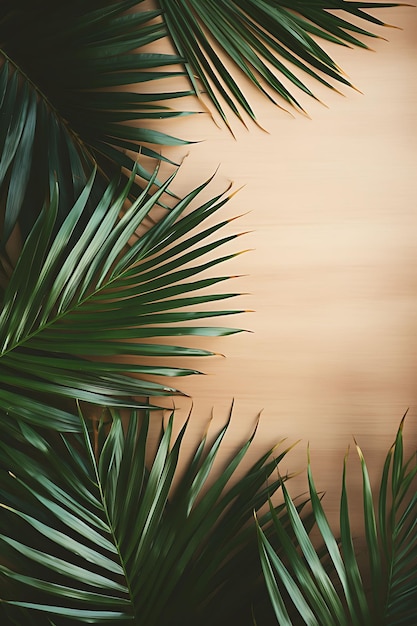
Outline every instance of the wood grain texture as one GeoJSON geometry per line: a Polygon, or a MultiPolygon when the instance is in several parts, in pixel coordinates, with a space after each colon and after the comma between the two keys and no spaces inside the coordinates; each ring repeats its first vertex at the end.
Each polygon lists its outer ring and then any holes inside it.
{"type": "MultiPolygon", "coordinates": [[[[230,233],[250,231],[227,252],[250,248],[249,252],[234,259],[222,271],[238,276],[225,289],[245,293],[232,305],[254,311],[227,320],[227,324],[251,331],[227,338],[198,340],[198,345],[225,355],[182,363],[203,371],[207,375],[180,380],[178,386],[193,399],[175,399],[179,424],[193,404],[188,446],[203,432],[213,410],[213,426],[223,423],[234,398],[234,420],[223,447],[224,458],[248,436],[261,409],[263,413],[251,454],[253,459],[284,436],[289,443],[300,440],[281,472],[305,469],[308,442],[318,488],[327,491],[326,505],[331,517],[337,513],[343,455],[355,436],[365,453],[374,482],[404,412],[409,410],[405,431],[408,452],[415,450],[417,438],[417,320],[417,211],[416,202],[417,152],[417,10],[411,6],[377,11],[378,17],[400,28],[376,30],[384,38],[370,42],[375,52],[323,44],[361,92],[345,89],[341,95],[310,83],[325,106],[300,94],[300,100],[310,117],[284,113],[247,87],[260,124],[267,132],[248,121],[248,130],[231,117],[236,140],[206,114],[161,123],[160,129],[196,142],[185,149],[165,149],[165,154],[183,163],[172,188],[181,196],[219,170],[204,197],[224,190],[231,182],[233,190],[243,187],[223,210],[221,217],[243,216],[228,227],[230,233]]],[[[358,463],[351,454],[353,488],[359,485],[358,463]]],[[[294,481],[293,494],[305,489],[305,473],[294,481]]],[[[199,104],[189,98],[178,106],[199,111],[199,104]]],[[[185,87],[177,79],[172,88],[185,87]]]]}

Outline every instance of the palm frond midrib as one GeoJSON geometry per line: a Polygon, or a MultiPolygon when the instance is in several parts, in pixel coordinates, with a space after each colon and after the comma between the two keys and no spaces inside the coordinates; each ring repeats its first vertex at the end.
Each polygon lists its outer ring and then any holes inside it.
{"type": "Polygon", "coordinates": [[[110,534],[112,542],[117,552],[119,563],[123,570],[124,574],[124,580],[128,593],[129,599],[132,609],[132,614],[136,615],[135,602],[135,597],[132,588],[132,582],[129,576],[127,564],[122,552],[122,548],[119,541],[115,523],[109,511],[98,466],[87,430],[84,422],[83,421],[84,431],[84,436],[93,474],[94,472],[99,499],[102,505],[106,521],[110,534]]]}
{"type": "Polygon", "coordinates": [[[48,111],[52,115],[57,119],[58,125],[65,129],[71,140],[81,151],[85,156],[91,160],[91,164],[95,164],[99,167],[88,144],[76,130],[71,121],[65,114],[60,111],[60,107],[55,105],[53,98],[51,98],[44,86],[30,70],[26,71],[25,67],[17,59],[12,57],[2,48],[0,48],[0,53],[3,57],[5,62],[8,62],[12,67],[12,71],[17,73],[21,81],[27,84],[29,88],[35,95],[38,102],[41,101],[48,111]]]}
{"type": "MultiPolygon", "coordinates": [[[[2,358],[28,344],[34,339],[49,329],[59,324],[69,317],[76,314],[77,310],[83,309],[92,301],[93,307],[87,312],[93,316],[93,310],[97,308],[94,299],[100,296],[107,298],[107,296],[109,301],[117,297],[118,289],[125,276],[129,277],[133,268],[129,266],[124,269],[115,275],[110,273],[107,279],[101,283],[98,287],[87,292],[79,299],[75,297],[70,305],[66,306],[62,311],[55,310],[52,315],[44,322],[38,325],[35,319],[33,325],[33,331],[26,334],[21,339],[16,341],[0,352],[0,363],[2,358]]],[[[164,286],[157,289],[147,289],[145,281],[142,294],[150,294],[157,298],[157,294],[164,291],[164,286]]],[[[189,269],[189,275],[193,275],[198,271],[202,271],[213,264],[211,261],[198,267],[189,269]]],[[[173,282],[168,274],[165,281],[169,286],[173,282]]],[[[132,295],[122,299],[123,301],[130,300],[134,300],[136,296],[132,295]]],[[[120,304],[120,299],[115,299],[115,310],[120,304]]],[[[134,281],[137,285],[141,284],[140,276],[139,274],[136,281],[134,281]]],[[[228,256],[218,260],[219,263],[229,258],[228,256]]],[[[149,277],[150,282],[153,277],[149,277]]],[[[67,333],[71,329],[66,329],[67,333]]]]}
{"type": "Polygon", "coordinates": [[[41,325],[36,326],[36,319],[34,323],[35,328],[21,339],[12,344],[0,353],[0,359],[29,343],[33,339],[49,328],[57,324],[68,316],[74,314],[75,311],[86,304],[91,299],[110,288],[112,280],[109,280],[109,282],[97,289],[86,294],[84,298],[79,301],[75,301],[73,305],[66,308],[60,313],[56,311],[53,316],[41,325]]]}

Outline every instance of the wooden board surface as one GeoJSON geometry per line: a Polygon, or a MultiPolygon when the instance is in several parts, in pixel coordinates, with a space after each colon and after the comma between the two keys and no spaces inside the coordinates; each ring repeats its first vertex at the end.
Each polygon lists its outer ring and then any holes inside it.
{"type": "MultiPolygon", "coordinates": [[[[305,467],[308,442],[318,487],[328,493],[326,500],[331,515],[337,509],[343,454],[356,436],[376,477],[404,412],[410,409],[405,429],[408,450],[415,449],[417,438],[417,246],[417,184],[417,8],[405,7],[380,11],[377,16],[404,29],[378,29],[387,40],[371,41],[375,52],[326,46],[362,94],[345,88],[343,97],[314,84],[314,90],[327,106],[300,96],[311,118],[286,114],[251,91],[252,102],[265,132],[251,123],[247,131],[236,119],[232,123],[236,139],[205,114],[166,123],[160,128],[199,143],[165,152],[179,160],[186,156],[172,188],[181,196],[219,170],[204,197],[223,191],[231,181],[233,190],[242,187],[221,213],[224,218],[244,214],[225,229],[229,232],[251,231],[226,251],[252,250],[228,263],[221,271],[240,276],[226,289],[244,292],[232,305],[254,311],[227,320],[227,324],[251,331],[226,338],[201,340],[197,344],[226,356],[186,362],[208,374],[179,381],[179,387],[193,398],[192,436],[202,434],[213,408],[215,425],[223,422],[234,398],[234,420],[223,450],[225,456],[249,434],[261,409],[262,416],[252,453],[253,458],[284,436],[291,442],[302,439],[281,471],[296,471],[305,467]]],[[[175,400],[180,421],[191,406],[191,399],[175,400]]],[[[303,485],[305,476],[297,479],[293,492],[303,485]]],[[[187,108],[198,108],[195,102],[187,100],[187,108]]],[[[352,474],[353,486],[359,475],[352,474]]]]}

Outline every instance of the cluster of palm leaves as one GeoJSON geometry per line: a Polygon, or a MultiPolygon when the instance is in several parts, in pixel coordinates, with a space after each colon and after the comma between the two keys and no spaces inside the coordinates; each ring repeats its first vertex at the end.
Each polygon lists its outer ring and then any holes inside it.
{"type": "Polygon", "coordinates": [[[210,350],[171,343],[174,337],[224,336],[241,330],[200,322],[243,312],[238,309],[212,307],[239,294],[219,288],[230,277],[211,271],[237,254],[226,249],[238,235],[219,234],[229,220],[213,219],[229,199],[227,193],[199,203],[209,180],[179,199],[171,191],[172,176],[163,181],[150,162],[165,160],[162,146],[186,144],[186,140],[158,131],[158,120],[189,114],[172,107],[180,96],[198,97],[205,109],[216,111],[230,131],[229,112],[243,121],[256,118],[238,77],[249,79],[270,101],[299,108],[296,91],[314,95],[302,78],[303,74],[333,89],[337,83],[350,85],[339,68],[319,44],[320,38],[338,44],[366,47],[363,37],[376,36],[358,23],[383,24],[366,9],[395,6],[391,3],[255,0],[163,0],[142,6],[142,0],[75,0],[64,5],[50,0],[2,0],[0,18],[0,204],[2,212],[0,251],[0,417],[2,426],[0,471],[1,623],[18,625],[132,622],[149,626],[217,623],[298,624],[288,599],[308,624],[408,624],[416,594],[416,498],[411,495],[416,461],[403,465],[401,429],[392,452],[393,504],[387,514],[388,460],[382,478],[378,533],[364,464],[365,513],[374,592],[388,599],[380,613],[368,602],[354,557],[344,485],[341,510],[341,552],[329,528],[310,474],[310,502],[293,503],[277,468],[287,451],[269,451],[229,487],[254,435],[213,479],[211,470],[229,423],[209,443],[205,434],[185,467],[178,466],[187,424],[173,438],[173,415],[164,423],[156,454],[149,460],[148,430],[158,417],[158,397],[182,392],[167,380],[200,372],[180,366],[181,357],[211,356],[210,350]],[[307,535],[316,521],[345,595],[324,568],[307,535]],[[189,91],[169,91],[174,76],[189,78],[189,91]],[[156,42],[169,37],[174,53],[156,53],[156,42]],[[281,488],[284,499],[275,507],[270,499],[281,488]]]}
{"type": "MultiPolygon", "coordinates": [[[[2,0],[0,19],[0,112],[2,122],[0,136],[0,186],[5,207],[2,241],[6,242],[18,219],[21,231],[27,236],[46,199],[50,200],[57,179],[61,190],[60,217],[68,212],[89,178],[93,165],[99,169],[100,181],[96,196],[121,167],[131,171],[139,151],[143,156],[164,158],[156,150],[157,145],[177,145],[185,142],[144,125],[142,120],[153,120],[187,114],[167,107],[167,102],[190,93],[200,96],[203,92],[227,124],[227,109],[244,120],[242,112],[256,119],[251,106],[236,78],[230,74],[222,59],[227,57],[235,65],[237,76],[243,74],[268,98],[299,107],[296,96],[283,86],[280,75],[295,88],[315,97],[302,79],[304,74],[334,89],[332,82],[350,85],[341,70],[317,42],[317,37],[342,45],[367,46],[358,36],[375,36],[371,32],[358,26],[357,19],[377,25],[383,23],[365,9],[394,6],[390,3],[304,1],[248,0],[158,0],[154,9],[141,10],[142,0],[76,0],[63,6],[50,0],[34,3],[29,0],[2,0]],[[149,46],[168,35],[178,54],[161,54],[147,51],[149,46]],[[189,78],[190,92],[168,91],[168,79],[182,74],[189,78]],[[149,83],[157,85],[157,91],[142,90],[141,86],[149,83]]],[[[141,178],[149,179],[150,173],[140,164],[141,178]]],[[[136,182],[131,191],[131,200],[137,194],[140,184],[136,182]]]]}
{"type": "Polygon", "coordinates": [[[346,457],[344,462],[340,508],[340,537],[335,537],[327,518],[313,479],[310,462],[308,466],[308,483],[314,519],[324,544],[317,550],[309,535],[309,529],[301,517],[284,484],[282,488],[290,522],[291,534],[271,507],[275,539],[279,540],[280,554],[274,549],[259,522],[258,537],[263,570],[277,621],[279,625],[306,624],[313,626],[385,625],[396,626],[411,626],[417,622],[417,453],[405,461],[403,446],[403,419],[394,442],[387,455],[381,475],[377,506],[375,506],[367,467],[361,448],[356,444],[362,472],[363,516],[366,538],[368,566],[360,559],[352,537],[346,480],[346,457]],[[371,579],[368,586],[366,578],[371,579]]]}
{"type": "MultiPolygon", "coordinates": [[[[208,311],[194,306],[210,301],[222,300],[233,295],[229,293],[193,294],[222,281],[225,277],[197,278],[200,273],[233,255],[194,262],[234,237],[215,238],[202,247],[201,242],[227,223],[220,222],[205,229],[201,228],[203,221],[221,207],[228,198],[213,198],[184,215],[184,211],[205,185],[191,192],[132,244],[127,245],[170,181],[148,199],[147,189],[120,215],[133,180],[134,171],[128,184],[116,195],[117,181],[111,183],[88,219],[82,237],[74,237],[76,227],[83,215],[95,179],[93,175],[55,235],[60,190],[58,184],[49,205],[44,208],[27,238],[2,298],[0,365],[2,388],[0,392],[0,408],[9,412],[18,411],[31,421],[33,394],[47,394],[50,403],[51,397],[78,400],[106,406],[141,406],[141,401],[132,397],[162,396],[179,392],[171,386],[149,380],[150,376],[180,376],[199,373],[194,370],[160,365],[158,359],[165,357],[204,356],[211,353],[202,349],[148,342],[149,338],[195,335],[221,335],[237,332],[237,329],[194,325],[202,318],[238,312],[225,310],[208,311]],[[134,362],[121,362],[128,357],[134,357],[134,362]],[[201,229],[193,234],[197,224],[201,229]]],[[[42,411],[43,401],[37,397],[37,411],[42,411]]]]}
{"type": "MultiPolygon", "coordinates": [[[[11,584],[5,586],[3,594],[11,596],[3,606],[5,615],[11,624],[64,624],[73,622],[102,623],[130,620],[137,624],[170,624],[223,623],[237,615],[248,618],[262,596],[261,572],[256,543],[256,532],[253,522],[253,509],[258,511],[285,479],[271,476],[287,450],[273,454],[271,450],[244,474],[233,487],[226,488],[253,440],[253,435],[231,458],[215,481],[203,490],[228,427],[229,421],[209,444],[205,434],[183,471],[178,472],[178,461],[187,421],[173,442],[173,414],[163,427],[158,447],[150,467],[145,463],[150,416],[149,411],[131,413],[125,434],[120,413],[114,411],[109,415],[103,415],[93,430],[79,413],[80,433],[54,436],[4,416],[6,434],[1,443],[2,462],[8,469],[1,478],[3,563],[0,570],[11,584]],[[173,492],[172,482],[179,477],[173,492]]],[[[266,523],[270,515],[268,511],[260,516],[260,524],[266,523]]],[[[273,511],[285,517],[284,504],[273,511]]]]}

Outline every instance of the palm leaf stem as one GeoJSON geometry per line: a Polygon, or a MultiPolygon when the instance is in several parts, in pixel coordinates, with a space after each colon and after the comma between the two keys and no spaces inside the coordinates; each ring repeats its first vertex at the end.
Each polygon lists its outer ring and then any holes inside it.
{"type": "MultiPolygon", "coordinates": [[[[81,413],[80,416],[85,444],[88,456],[96,478],[96,485],[99,491],[100,500],[103,504],[103,508],[107,524],[111,534],[112,541],[117,551],[118,559],[123,571],[124,577],[128,591],[128,595],[131,600],[132,605],[134,606],[134,595],[131,586],[131,579],[128,572],[125,559],[122,553],[121,548],[113,521],[113,519],[110,515],[106,498],[103,488],[102,481],[99,474],[96,456],[92,447],[89,433],[85,422],[81,413]]],[[[113,419],[119,419],[113,412],[113,419]]]]}

